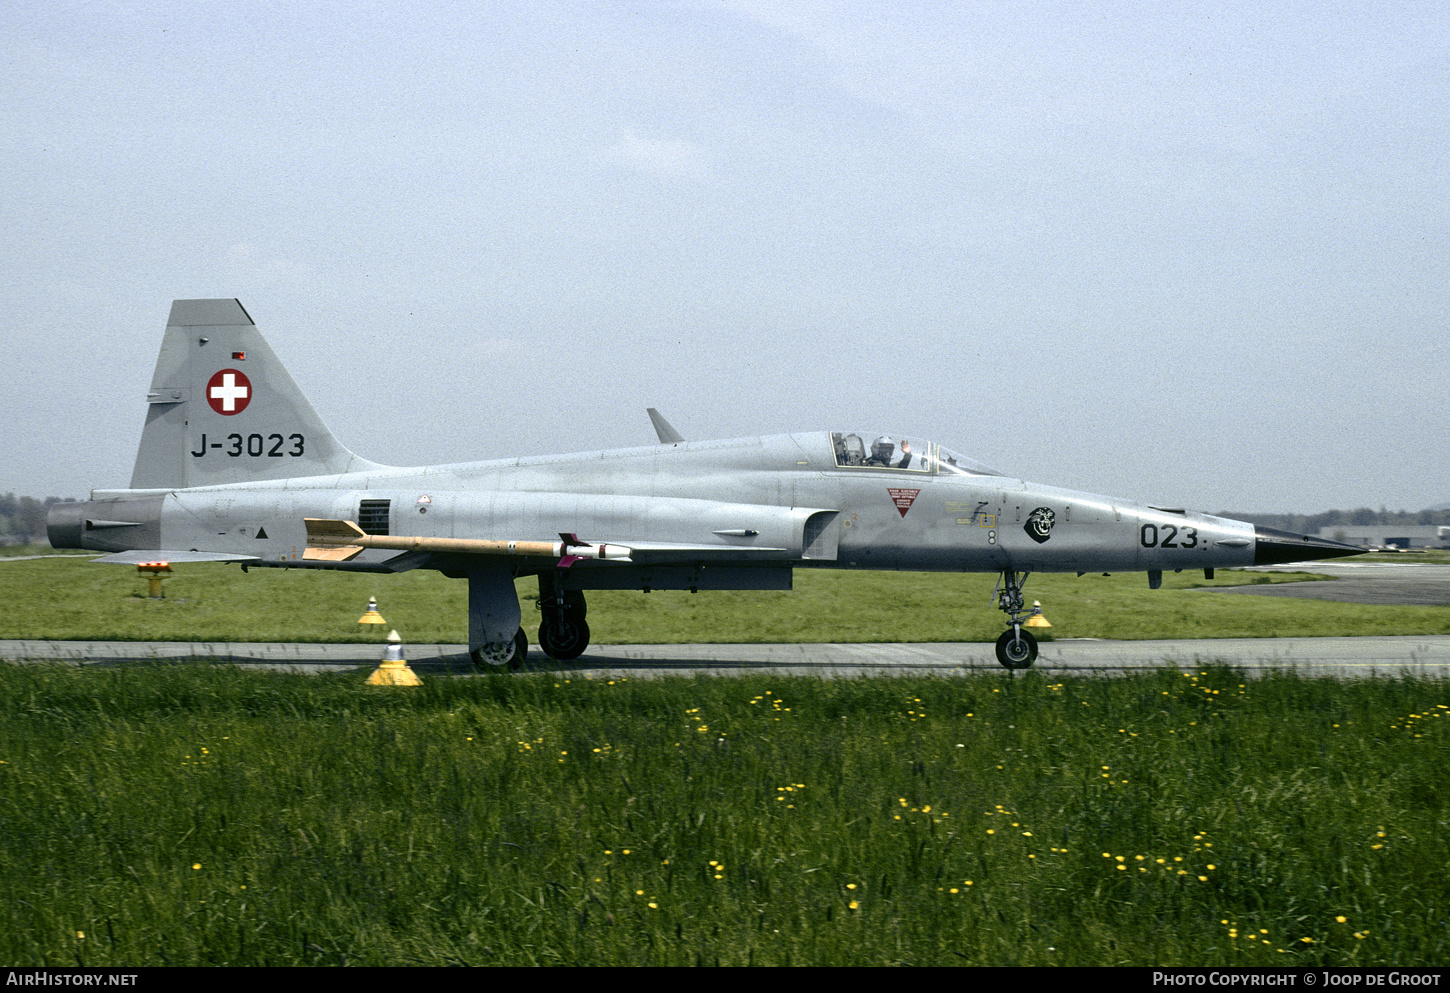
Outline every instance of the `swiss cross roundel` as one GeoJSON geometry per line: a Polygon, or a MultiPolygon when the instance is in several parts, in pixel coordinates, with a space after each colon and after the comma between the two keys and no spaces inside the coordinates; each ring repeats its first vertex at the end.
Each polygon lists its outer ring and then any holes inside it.
{"type": "Polygon", "coordinates": [[[246,408],[253,396],[251,384],[245,374],[235,369],[224,369],[214,374],[207,383],[206,398],[213,410],[222,415],[229,416],[239,413],[246,408]]]}

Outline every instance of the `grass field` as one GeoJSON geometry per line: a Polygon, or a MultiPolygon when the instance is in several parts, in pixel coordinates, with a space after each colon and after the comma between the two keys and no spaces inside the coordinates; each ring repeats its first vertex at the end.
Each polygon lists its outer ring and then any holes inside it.
{"type": "MultiPolygon", "coordinates": [[[[256,568],[245,574],[233,565],[177,565],[163,601],[146,598],[147,581],[132,568],[67,557],[0,563],[0,639],[350,642],[364,639],[355,623],[374,594],[386,619],[409,644],[454,644],[466,641],[466,583],[421,570],[392,576],[256,568]]],[[[666,643],[995,641],[1004,618],[991,602],[995,575],[797,570],[793,592],[589,592],[589,620],[595,644],[666,643]]],[[[1148,590],[1143,574],[1102,575],[1039,574],[1031,577],[1024,591],[1028,601],[1040,600],[1054,636],[1118,639],[1450,634],[1450,611],[1445,608],[1361,605],[1275,597],[1217,596],[1197,588],[1325,577],[1220,570],[1211,582],[1198,573],[1166,574],[1162,590],[1148,590]]],[[[520,580],[524,627],[534,641],[536,584],[520,580]]]]}
{"type": "Polygon", "coordinates": [[[1027,673],[829,682],[759,677],[603,681],[528,675],[433,679],[419,689],[363,688],[360,676],[298,676],[192,664],[123,666],[0,665],[0,960],[12,965],[807,964],[822,965],[1412,965],[1450,962],[1450,746],[1450,684],[1413,678],[1347,682],[1275,674],[1249,681],[1226,667],[1078,681],[1027,673]]]}
{"type": "MultiPolygon", "coordinates": [[[[1249,680],[1230,668],[1146,672],[1112,679],[1054,679],[1035,672],[831,681],[749,675],[726,679],[593,680],[524,673],[435,678],[416,689],[365,688],[362,674],[303,676],[193,663],[82,667],[0,664],[0,959],[14,965],[806,964],[1411,965],[1450,961],[1450,716],[1450,682],[1407,677],[1345,682],[1275,673],[1249,680]]],[[[0,564],[0,638],[353,641],[369,594],[410,643],[464,641],[466,584],[419,572],[389,577],[182,565],[155,602],[133,569],[49,558],[0,564]]],[[[800,571],[793,593],[591,593],[589,618],[597,642],[992,640],[1001,626],[989,576],[800,571]]],[[[1122,638],[1450,632],[1450,610],[1212,595],[1188,572],[1149,592],[1142,576],[1034,576],[1027,587],[1061,635],[1122,638]]],[[[1219,573],[1215,584],[1292,581],[1296,576],[1219,573]]],[[[521,583],[528,626],[533,584],[521,583]]]]}

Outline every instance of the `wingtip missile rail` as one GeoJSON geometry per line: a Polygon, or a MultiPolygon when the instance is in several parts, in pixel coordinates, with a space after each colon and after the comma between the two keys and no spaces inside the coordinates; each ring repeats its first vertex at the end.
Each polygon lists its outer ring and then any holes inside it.
{"type": "Polygon", "coordinates": [[[581,558],[631,562],[632,548],[616,544],[593,544],[581,541],[576,534],[560,533],[560,541],[489,539],[467,539],[414,536],[374,535],[365,532],[353,521],[305,518],[307,543],[303,560],[347,562],[368,548],[439,553],[549,557],[558,559],[558,568],[566,568],[581,558]]]}

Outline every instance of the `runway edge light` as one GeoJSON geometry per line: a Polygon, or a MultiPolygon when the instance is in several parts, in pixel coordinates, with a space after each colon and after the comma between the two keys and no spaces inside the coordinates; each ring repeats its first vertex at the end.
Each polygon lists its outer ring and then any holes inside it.
{"type": "Polygon", "coordinates": [[[387,638],[388,643],[384,650],[381,663],[366,681],[366,685],[409,686],[421,686],[421,680],[407,664],[402,653],[400,636],[396,630],[392,630],[387,638]]]}
{"type": "Polygon", "coordinates": [[[139,562],[137,566],[138,574],[144,575],[149,572],[148,595],[149,599],[164,599],[163,579],[172,573],[169,562],[163,561],[139,562]]]}

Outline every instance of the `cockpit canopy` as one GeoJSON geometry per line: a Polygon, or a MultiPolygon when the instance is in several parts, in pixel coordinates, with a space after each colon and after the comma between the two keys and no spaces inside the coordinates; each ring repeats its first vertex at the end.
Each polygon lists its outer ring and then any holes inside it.
{"type": "Polygon", "coordinates": [[[946,474],[980,476],[998,476],[1002,473],[932,442],[910,439],[902,436],[877,432],[852,431],[831,433],[837,467],[917,472],[927,474],[946,474]]]}

